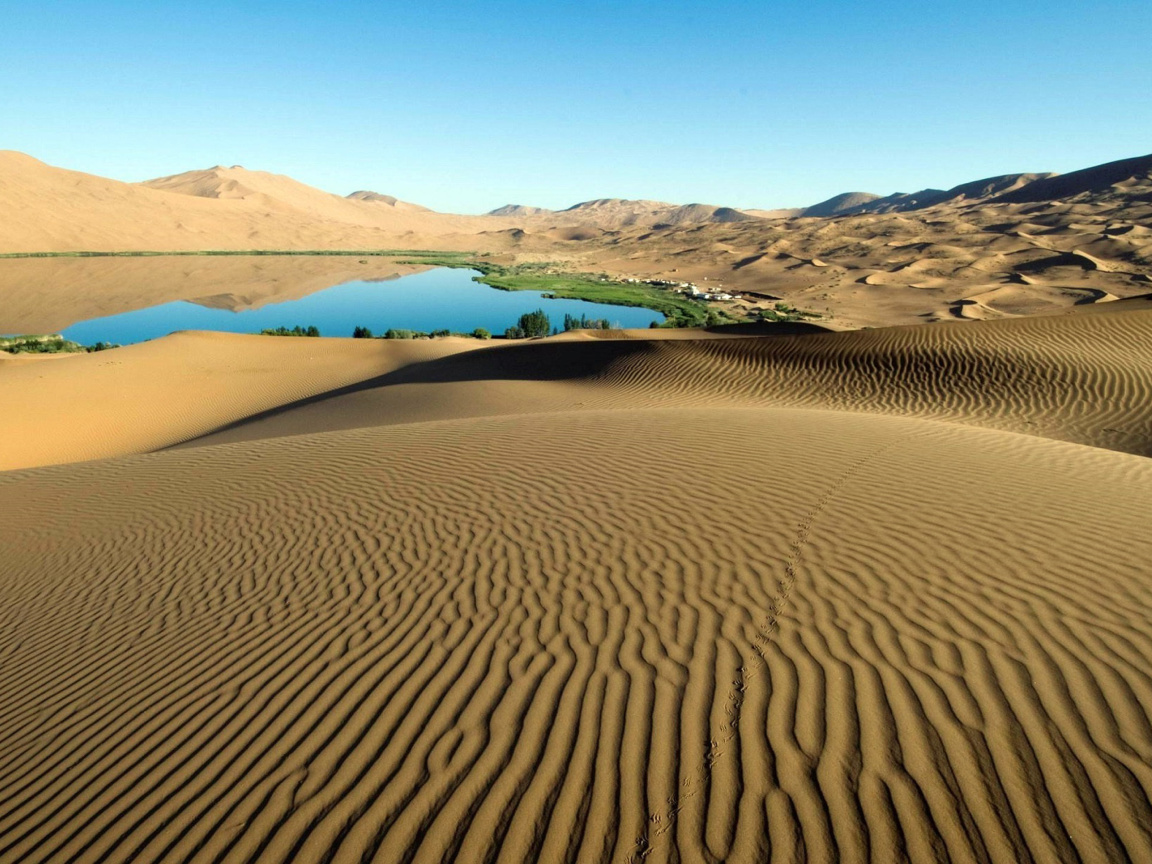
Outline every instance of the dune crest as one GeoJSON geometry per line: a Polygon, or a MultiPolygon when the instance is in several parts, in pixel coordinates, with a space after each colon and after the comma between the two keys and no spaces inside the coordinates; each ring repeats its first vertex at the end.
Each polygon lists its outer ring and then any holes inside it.
{"type": "MultiPolygon", "coordinates": [[[[102,354],[9,364],[0,375],[0,397],[24,410],[5,419],[9,445],[0,456],[0,470],[135,453],[185,442],[193,446],[434,420],[576,410],[692,407],[785,406],[915,417],[1012,431],[1152,456],[1152,433],[1147,424],[1147,394],[1152,392],[1152,301],[1137,299],[1080,307],[1070,315],[999,320],[840,333],[814,333],[761,337],[646,330],[596,337],[577,332],[542,341],[487,344],[470,339],[399,341],[328,339],[310,342],[220,333],[184,333],[102,354]],[[72,405],[72,424],[60,424],[54,406],[72,405]]],[[[971,306],[999,317],[989,297],[971,306]]]]}

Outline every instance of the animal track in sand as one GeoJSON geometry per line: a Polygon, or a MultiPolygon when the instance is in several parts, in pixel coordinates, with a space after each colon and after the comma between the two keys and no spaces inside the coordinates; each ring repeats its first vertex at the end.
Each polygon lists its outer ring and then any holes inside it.
{"type": "MultiPolygon", "coordinates": [[[[757,655],[750,665],[740,667],[740,679],[732,682],[724,711],[730,720],[720,729],[728,733],[721,739],[710,740],[706,761],[695,776],[682,781],[683,791],[678,801],[669,801],[666,811],[652,815],[650,821],[654,829],[652,836],[661,837],[674,828],[676,818],[688,799],[696,795],[707,782],[709,771],[723,754],[725,748],[738,734],[740,706],[749,683],[766,671],[767,661],[764,651],[778,627],[778,623],[796,583],[797,573],[811,529],[817,518],[833,499],[864,466],[914,435],[931,434],[934,430],[929,428],[909,432],[894,438],[862,456],[851,464],[835,478],[812,508],[798,523],[796,533],[790,544],[785,566],[786,577],[773,599],[765,620],[752,641],[757,655]]],[[[628,860],[642,860],[652,853],[653,847],[648,835],[643,835],[636,840],[637,846],[628,860]]]]}

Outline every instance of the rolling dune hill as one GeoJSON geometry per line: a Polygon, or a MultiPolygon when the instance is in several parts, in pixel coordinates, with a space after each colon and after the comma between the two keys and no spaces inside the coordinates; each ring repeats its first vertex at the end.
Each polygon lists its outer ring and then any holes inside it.
{"type": "Polygon", "coordinates": [[[651,338],[645,330],[626,340],[586,339],[486,348],[393,369],[380,376],[237,422],[192,444],[206,444],[451,418],[590,409],[771,405],[912,416],[996,428],[1152,456],[1152,430],[1146,394],[1152,393],[1152,302],[1137,299],[1139,306],[1107,315],[1080,315],[987,322],[975,329],[959,324],[838,333],[723,339],[672,340],[651,338]]]}
{"type": "Polygon", "coordinates": [[[105,352],[76,355],[10,355],[0,352],[0,392],[8,405],[20,407],[4,419],[4,446],[0,451],[0,470],[146,452],[213,431],[246,416],[373,377],[415,361],[431,359],[476,346],[474,340],[448,339],[396,342],[326,338],[309,340],[306,346],[291,338],[204,332],[186,332],[105,352]],[[67,406],[67,421],[61,419],[61,406],[67,406]]]}
{"type": "MultiPolygon", "coordinates": [[[[95,356],[0,363],[0,394],[8,367],[85,381],[90,393],[155,376],[168,390],[151,398],[151,442],[122,440],[123,453],[196,434],[184,405],[211,403],[232,428],[180,449],[0,473],[0,705],[0,861],[1022,861],[1137,862],[1152,856],[1152,539],[1144,527],[1152,504],[1152,308],[1130,300],[1059,316],[846,333],[662,340],[570,334],[567,338],[462,350],[457,342],[392,344],[183,334],[121,351],[122,377],[100,381],[95,356]],[[211,355],[221,370],[268,358],[236,387],[197,401],[192,366],[211,355]],[[329,342],[324,369],[301,359],[329,342]]],[[[9,436],[36,438],[48,419],[17,416],[9,436]]],[[[110,439],[94,414],[69,433],[110,439]]]]}
{"type": "Polygon", "coordinates": [[[0,211],[14,215],[0,224],[0,251],[275,249],[446,249],[489,253],[502,263],[550,261],[575,269],[617,276],[692,281],[750,295],[728,306],[739,317],[782,301],[822,315],[824,324],[838,330],[955,319],[986,319],[1057,312],[1073,306],[1145,294],[1152,279],[1152,156],[1127,159],[1063,175],[1011,174],[966,183],[949,189],[879,197],[850,193],[813,207],[779,211],[747,211],[701,204],[678,205],[646,200],[595,199],[558,212],[510,205],[483,216],[443,215],[372,192],[336,196],[279,175],[219,166],[138,184],[127,184],[51,167],[20,153],[0,152],[0,211]]]}
{"type": "Polygon", "coordinates": [[[0,355],[0,398],[23,409],[6,418],[7,447],[0,457],[0,470],[138,453],[178,444],[197,446],[415,422],[581,410],[768,405],[917,417],[1018,432],[1143,455],[1152,455],[1147,394],[1152,391],[1152,299],[1138,298],[1074,311],[1071,315],[925,327],[790,335],[790,325],[778,325],[779,335],[752,337],[694,331],[627,331],[611,339],[578,332],[531,343],[480,342],[465,338],[407,341],[325,339],[299,344],[296,340],[222,333],[183,333],[103,353],[59,358],[0,355]],[[60,424],[53,406],[70,405],[73,424],[60,424]]]}
{"type": "Polygon", "coordinates": [[[651,228],[659,226],[687,225],[757,221],[760,217],[755,214],[732,208],[698,203],[679,205],[656,201],[607,198],[585,201],[559,211],[521,205],[506,205],[489,212],[490,216],[516,219],[522,228],[528,231],[572,227],[595,228],[606,232],[629,228],[651,228]]]}
{"type": "MultiPolygon", "coordinates": [[[[1012,174],[907,194],[846,193],[814,207],[772,211],[601,198],[560,211],[510,205],[484,216],[443,215],[374,191],[335,196],[279,175],[220,166],[132,185],[51,167],[19,153],[0,151],[0,251],[453,249],[619,277],[688,281],[744,294],[725,303],[732,313],[817,311],[819,321],[692,330],[576,331],[544,340],[279,338],[189,331],[98,354],[0,357],[0,864],[549,862],[1137,864],[1152,860],[1152,156],[1121,160],[1064,175],[1012,174]]],[[[182,298],[235,310],[361,278],[388,279],[422,268],[383,257],[262,256],[0,260],[0,303],[10,327],[52,332],[80,320],[182,298]]]]}
{"type": "Polygon", "coordinates": [[[1137,187],[1146,186],[1152,181],[1152,154],[1108,163],[1060,175],[1050,175],[1042,178],[1035,183],[999,195],[999,201],[1014,203],[1029,203],[1073,197],[1088,194],[1111,194],[1125,195],[1137,187]]]}
{"type": "MultiPolygon", "coordinates": [[[[931,206],[819,218],[796,216],[725,225],[716,224],[628,230],[570,245],[570,253],[582,266],[635,277],[703,281],[726,290],[759,293],[732,305],[737,311],[763,307],[767,296],[825,315],[824,322],[836,328],[878,327],[916,322],[1048,314],[1075,306],[1144,294],[1152,280],[1152,157],[1142,157],[1063,175],[1071,181],[1045,175],[1014,175],[956,187],[957,196],[931,206]],[[1035,201],[1017,197],[1038,188],[1035,201]],[[987,189],[993,197],[968,198],[987,189]],[[1049,197],[1045,189],[1072,197],[1049,197]]],[[[520,238],[519,245],[530,249],[530,238],[520,238]]]]}
{"type": "Polygon", "coordinates": [[[871,193],[857,192],[849,192],[840,194],[817,204],[802,209],[797,215],[808,217],[835,216],[850,211],[856,210],[880,199],[880,196],[871,193]]]}
{"type": "Polygon", "coordinates": [[[430,212],[428,208],[408,202],[398,200],[393,196],[383,194],[368,190],[360,190],[349,194],[346,198],[350,199],[370,202],[394,208],[398,210],[412,210],[430,212]]]}
{"type": "Polygon", "coordinates": [[[355,249],[431,247],[440,248],[469,248],[463,240],[451,237],[502,226],[499,220],[452,216],[419,210],[399,211],[374,202],[345,199],[272,174],[234,169],[216,169],[152,181],[154,185],[130,184],[49,166],[24,154],[0,150],[0,211],[13,215],[0,226],[0,252],[246,249],[355,249]]]}
{"type": "Polygon", "coordinates": [[[507,204],[491,211],[486,215],[495,216],[507,216],[522,217],[531,216],[555,212],[548,209],[526,205],[507,204]]]}
{"type": "Polygon", "coordinates": [[[250,171],[240,166],[216,166],[210,169],[193,171],[143,182],[140,186],[191,196],[222,200],[236,200],[250,202],[272,212],[298,213],[320,222],[333,222],[395,230],[402,225],[404,230],[432,229],[444,232],[450,229],[466,229],[476,220],[433,213],[425,208],[375,193],[361,191],[345,197],[322,191],[285,176],[259,171],[250,171]]]}
{"type": "MultiPolygon", "coordinates": [[[[998,176],[965,183],[946,190],[938,189],[924,189],[914,193],[896,193],[883,197],[868,193],[844,193],[813,206],[804,208],[797,215],[810,216],[828,216],[915,211],[944,203],[959,203],[967,201],[1009,200],[1008,193],[1017,191],[1034,182],[1057,176],[1050,174],[1022,173],[998,176]]],[[[1039,200],[1063,196],[1057,195],[1045,195],[1041,190],[1046,187],[1055,192],[1057,188],[1041,184],[1037,189],[1037,197],[1026,200],[1039,200]]]]}

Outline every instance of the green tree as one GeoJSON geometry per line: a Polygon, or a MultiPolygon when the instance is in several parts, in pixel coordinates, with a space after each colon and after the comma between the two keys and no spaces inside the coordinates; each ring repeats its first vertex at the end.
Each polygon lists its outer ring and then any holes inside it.
{"type": "Polygon", "coordinates": [[[564,320],[564,330],[567,332],[572,330],[583,329],[604,330],[611,329],[610,322],[606,319],[597,319],[589,318],[586,314],[582,314],[579,318],[566,312],[564,320]]]}
{"type": "Polygon", "coordinates": [[[519,318],[517,329],[521,331],[526,338],[543,337],[550,335],[552,331],[551,321],[541,308],[532,312],[526,313],[519,318]]]}

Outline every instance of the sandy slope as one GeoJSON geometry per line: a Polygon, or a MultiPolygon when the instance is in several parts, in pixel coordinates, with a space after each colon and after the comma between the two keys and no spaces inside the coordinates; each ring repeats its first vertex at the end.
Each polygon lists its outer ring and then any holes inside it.
{"type": "Polygon", "coordinates": [[[1144,458],[1018,435],[901,418],[776,408],[679,409],[546,414],[351,430],[1,475],[0,650],[6,673],[0,681],[0,858],[6,861],[389,861],[491,860],[1138,861],[1152,855],[1152,684],[1149,680],[1152,546],[1144,527],[1152,498],[1152,468],[1144,458]],[[712,458],[701,446],[717,439],[742,442],[743,458],[712,458]]]}
{"type": "Polygon", "coordinates": [[[158,340],[92,354],[36,357],[0,355],[0,395],[7,409],[0,423],[0,470],[143,452],[201,434],[257,412],[399,368],[409,362],[426,360],[476,346],[475,340],[456,339],[386,343],[376,340],[308,339],[184,331],[158,340]]]}
{"type": "MultiPolygon", "coordinates": [[[[1140,230],[1152,220],[1152,179],[1121,194],[1030,204],[959,201],[909,213],[865,214],[825,219],[795,218],[746,223],[626,231],[560,247],[583,267],[621,275],[685,279],[768,296],[733,305],[739,308],[771,306],[770,296],[824,315],[836,327],[853,328],[965,318],[970,299],[983,300],[998,317],[1041,314],[1114,297],[1128,297],[1147,292],[1152,278],[1152,235],[1140,230]]],[[[512,248],[541,254],[553,240],[532,235],[516,239],[512,248]]]]}
{"type": "MultiPolygon", "coordinates": [[[[1102,165],[1058,177],[1018,175],[959,185],[931,206],[904,212],[858,213],[836,216],[834,205],[825,219],[790,213],[751,222],[626,229],[563,244],[558,236],[532,232],[513,240],[512,249],[542,254],[551,244],[582,265],[615,274],[703,281],[741,291],[755,292],[830,316],[832,326],[853,328],[958,318],[1043,314],[1063,308],[1146,292],[1152,269],[1152,155],[1102,165]]],[[[767,298],[752,297],[738,308],[762,306],[767,298]]]]}
{"type": "Polygon", "coordinates": [[[1138,862],[1152,858],[1152,537],[1145,527],[1152,508],[1152,311],[1123,301],[1107,312],[823,335],[685,340],[569,338],[480,348],[468,340],[395,343],[185,334],[96,356],[0,362],[6,442],[25,442],[18,465],[139,451],[232,424],[186,448],[0,474],[0,861],[994,861],[1138,862]]]}
{"type": "Polygon", "coordinates": [[[0,150],[0,209],[15,216],[4,221],[0,234],[0,252],[30,252],[93,250],[315,249],[436,248],[469,248],[467,234],[506,226],[499,220],[382,207],[373,202],[344,199],[274,175],[252,172],[259,190],[248,197],[209,198],[170,189],[131,184],[49,166],[25,154],[0,150]],[[464,238],[448,238],[461,231],[464,238]]]}
{"type": "MultiPolygon", "coordinates": [[[[1148,160],[1030,183],[1010,200],[952,201],[914,211],[662,226],[646,202],[590,201],[602,223],[469,221],[362,198],[342,199],[277,176],[222,168],[135,186],[51,168],[21,155],[0,153],[3,249],[483,247],[615,272],[716,280],[835,313],[840,324],[945,319],[935,326],[758,338],[687,338],[685,333],[498,344],[291,339],[188,333],[106,353],[56,358],[0,357],[1,467],[0,519],[0,861],[492,861],[1137,862],[1152,860],[1152,411],[1152,309],[1142,295],[1152,276],[1148,160]]],[[[19,277],[0,297],[30,328],[183,290],[141,264],[71,262],[76,282],[41,277],[38,262],[13,262],[19,277]]],[[[244,305],[285,290],[275,261],[186,264],[206,303],[244,305]]],[[[309,286],[332,278],[332,262],[291,262],[309,286]]],[[[689,206],[685,221],[729,217],[689,206]]]]}
{"type": "Polygon", "coordinates": [[[986,322],[977,327],[957,323],[878,330],[762,338],[675,340],[650,337],[649,331],[632,331],[629,340],[546,341],[489,349],[480,354],[461,353],[405,367],[241,421],[190,444],[196,445],[437,419],[597,408],[780,405],[915,416],[1016,431],[1152,456],[1149,396],[1152,391],[1152,308],[1127,301],[1113,314],[1043,317],[986,322]]]}
{"type": "Polygon", "coordinates": [[[344,197],[314,188],[288,177],[260,171],[251,171],[239,166],[216,166],[211,169],[187,172],[144,182],[139,185],[185,196],[247,202],[269,213],[290,213],[301,214],[323,223],[345,223],[358,226],[372,226],[387,230],[422,230],[428,233],[445,233],[452,230],[474,230],[477,224],[486,220],[435,213],[427,209],[391,198],[362,191],[353,196],[344,197]],[[392,206],[379,206],[390,200],[392,206]]]}
{"type": "Polygon", "coordinates": [[[1152,304],[1122,301],[1092,314],[851,332],[735,339],[683,331],[629,331],[620,339],[577,334],[524,344],[456,339],[425,341],[306,340],[216,333],[184,333],[99,354],[35,360],[8,359],[0,368],[0,400],[20,408],[5,415],[0,470],[142,452],[187,441],[190,446],[443,419],[595,409],[780,405],[914,416],[1022,432],[1152,456],[1148,403],[1152,381],[1152,304]]]}

